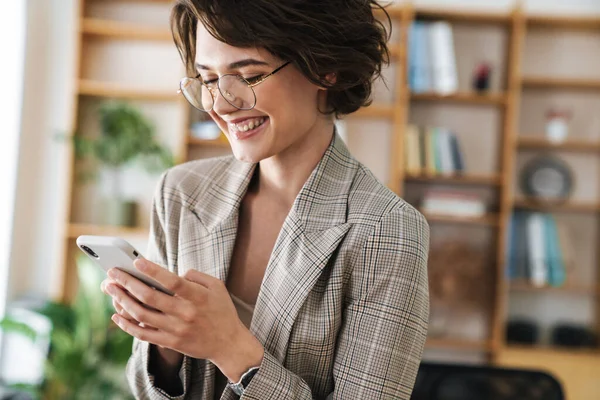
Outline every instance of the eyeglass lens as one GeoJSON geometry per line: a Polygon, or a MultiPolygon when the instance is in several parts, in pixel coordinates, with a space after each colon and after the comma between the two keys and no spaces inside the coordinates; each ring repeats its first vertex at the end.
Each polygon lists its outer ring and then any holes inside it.
{"type": "MultiPolygon", "coordinates": [[[[253,90],[242,78],[237,75],[223,75],[218,81],[218,90],[226,101],[231,105],[242,110],[250,110],[255,106],[256,100],[255,94],[253,90]]],[[[181,88],[182,92],[191,105],[202,111],[211,111],[214,105],[214,98],[217,94],[217,85],[211,83],[211,90],[198,79],[192,78],[184,78],[181,83],[181,88]]]]}

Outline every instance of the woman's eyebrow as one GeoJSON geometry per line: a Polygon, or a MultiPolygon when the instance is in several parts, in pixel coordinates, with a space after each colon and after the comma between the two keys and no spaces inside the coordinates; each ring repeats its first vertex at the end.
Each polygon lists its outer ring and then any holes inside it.
{"type": "MultiPolygon", "coordinates": [[[[250,58],[249,59],[245,59],[238,61],[229,64],[228,69],[232,70],[248,66],[266,66],[270,65],[266,62],[250,58]]],[[[196,62],[196,67],[200,70],[210,70],[211,68],[207,66],[197,63],[196,62]]]]}

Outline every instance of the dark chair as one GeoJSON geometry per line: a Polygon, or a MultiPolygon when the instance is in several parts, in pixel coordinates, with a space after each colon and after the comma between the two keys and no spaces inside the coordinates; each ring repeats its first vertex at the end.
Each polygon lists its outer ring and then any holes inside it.
{"type": "Polygon", "coordinates": [[[443,364],[423,362],[420,367],[411,399],[416,400],[564,400],[564,394],[560,383],[552,376],[545,372],[533,370],[505,368],[486,366],[443,364]]]}

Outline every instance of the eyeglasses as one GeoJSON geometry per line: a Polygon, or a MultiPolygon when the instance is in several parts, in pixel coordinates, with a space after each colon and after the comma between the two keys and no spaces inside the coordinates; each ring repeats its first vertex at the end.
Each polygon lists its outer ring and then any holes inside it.
{"type": "Polygon", "coordinates": [[[214,79],[205,82],[201,79],[199,74],[195,77],[184,77],[180,82],[180,89],[177,93],[182,93],[192,106],[201,111],[207,112],[212,111],[218,90],[222,97],[231,105],[240,110],[250,110],[254,108],[256,104],[256,95],[253,88],[291,63],[287,62],[267,75],[262,75],[252,78],[246,79],[237,74],[226,74],[214,79]]]}

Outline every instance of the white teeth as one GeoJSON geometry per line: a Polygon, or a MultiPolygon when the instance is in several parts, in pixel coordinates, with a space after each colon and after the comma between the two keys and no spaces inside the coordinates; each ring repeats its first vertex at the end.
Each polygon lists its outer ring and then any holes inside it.
{"type": "Polygon", "coordinates": [[[252,120],[244,125],[238,124],[230,124],[230,126],[231,130],[241,132],[246,132],[253,129],[258,127],[264,123],[265,119],[264,117],[260,117],[252,120]]]}

